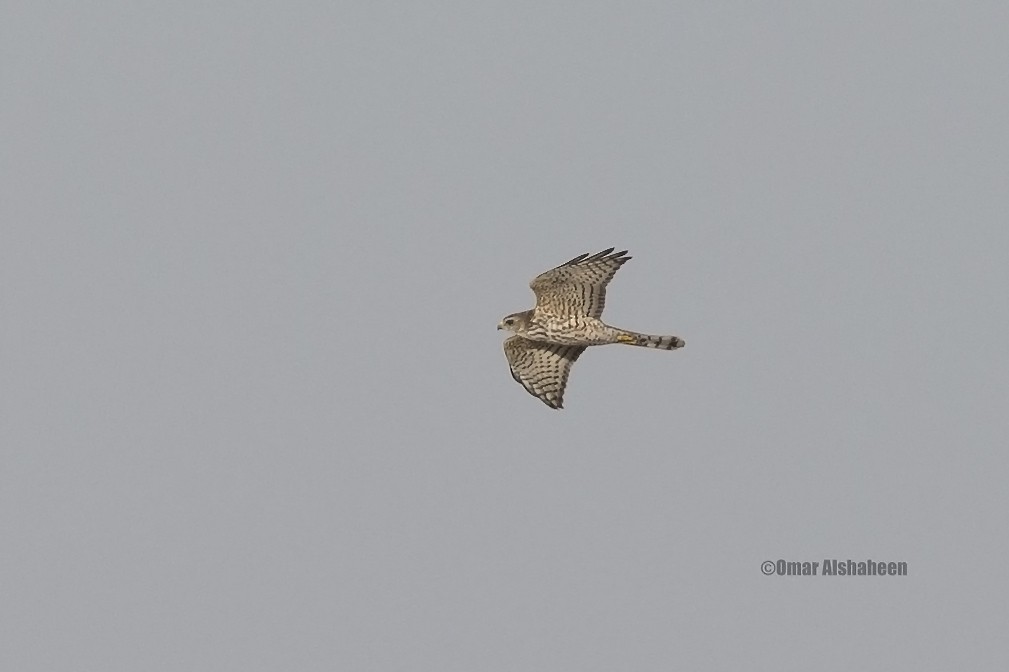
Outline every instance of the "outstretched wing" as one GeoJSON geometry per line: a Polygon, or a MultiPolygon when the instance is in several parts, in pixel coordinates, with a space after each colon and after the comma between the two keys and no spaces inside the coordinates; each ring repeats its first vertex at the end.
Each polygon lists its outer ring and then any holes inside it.
{"type": "Polygon", "coordinates": [[[606,287],[622,264],[630,259],[624,251],[613,253],[613,247],[594,255],[583,254],[536,277],[529,285],[537,296],[536,310],[559,316],[586,316],[600,318],[605,305],[606,287]]]}
{"type": "Polygon", "coordinates": [[[512,336],[504,341],[503,345],[513,378],[518,382],[531,394],[537,397],[550,407],[556,409],[562,408],[563,396],[571,367],[585,349],[585,346],[561,345],[534,341],[518,336],[512,336]]]}

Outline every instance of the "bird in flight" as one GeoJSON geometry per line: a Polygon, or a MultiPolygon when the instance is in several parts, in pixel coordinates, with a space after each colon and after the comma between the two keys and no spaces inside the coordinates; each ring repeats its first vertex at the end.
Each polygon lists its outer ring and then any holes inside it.
{"type": "Polygon", "coordinates": [[[659,336],[642,334],[606,325],[600,318],[605,305],[606,287],[620,267],[631,258],[624,251],[615,253],[610,248],[594,255],[583,254],[536,277],[529,285],[537,298],[533,309],[505,316],[498,325],[498,329],[515,333],[502,344],[513,378],[532,394],[554,409],[562,409],[564,391],[572,365],[588,346],[616,343],[668,350],[682,348],[686,342],[675,336],[659,336]]]}

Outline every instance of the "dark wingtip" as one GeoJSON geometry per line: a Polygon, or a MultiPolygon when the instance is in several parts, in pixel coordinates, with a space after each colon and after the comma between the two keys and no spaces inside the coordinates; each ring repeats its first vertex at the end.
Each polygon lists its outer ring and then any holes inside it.
{"type": "Polygon", "coordinates": [[[589,255],[589,253],[583,253],[568,261],[561,265],[564,266],[573,265],[578,263],[586,259],[589,255]]]}
{"type": "Polygon", "coordinates": [[[611,247],[594,254],[584,253],[562,264],[562,266],[566,266],[578,264],[584,262],[592,262],[607,259],[619,260],[622,263],[633,258],[626,255],[629,250],[625,250],[614,253],[615,247],[611,247]]]}

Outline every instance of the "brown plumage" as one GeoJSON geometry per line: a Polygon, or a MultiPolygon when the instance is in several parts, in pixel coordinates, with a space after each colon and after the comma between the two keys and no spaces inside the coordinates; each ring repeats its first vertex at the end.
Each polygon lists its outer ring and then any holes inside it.
{"type": "Polygon", "coordinates": [[[671,350],[683,347],[684,341],[674,336],[654,336],[608,326],[600,320],[605,304],[607,286],[619,268],[631,258],[624,251],[615,253],[610,248],[594,255],[583,254],[536,277],[530,284],[536,296],[536,305],[533,309],[505,316],[497,327],[516,334],[503,343],[513,378],[531,394],[552,408],[562,408],[564,392],[571,367],[587,346],[615,343],[671,350]]]}

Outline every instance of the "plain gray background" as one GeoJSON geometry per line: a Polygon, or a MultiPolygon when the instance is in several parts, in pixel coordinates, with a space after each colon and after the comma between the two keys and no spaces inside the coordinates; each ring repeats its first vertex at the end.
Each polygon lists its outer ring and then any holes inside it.
{"type": "Polygon", "coordinates": [[[0,667],[6,670],[874,670],[1008,669],[1009,353],[1009,11],[1004,3],[449,3],[5,3],[2,25],[2,383],[0,541],[0,667]],[[551,411],[510,380],[495,326],[503,315],[532,306],[531,277],[571,257],[614,245],[635,255],[612,283],[606,318],[620,327],[683,336],[688,346],[673,353],[615,346],[589,350],[574,369],[564,411],[551,411]],[[761,561],[905,560],[909,577],[764,577],[761,561]]]}

